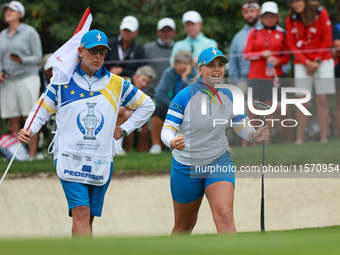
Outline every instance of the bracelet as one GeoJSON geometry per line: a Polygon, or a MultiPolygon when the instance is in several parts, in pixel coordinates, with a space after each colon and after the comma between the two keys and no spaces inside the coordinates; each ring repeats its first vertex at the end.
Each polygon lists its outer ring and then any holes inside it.
{"type": "Polygon", "coordinates": [[[252,137],[253,142],[255,142],[254,136],[255,132],[253,132],[252,137]]]}

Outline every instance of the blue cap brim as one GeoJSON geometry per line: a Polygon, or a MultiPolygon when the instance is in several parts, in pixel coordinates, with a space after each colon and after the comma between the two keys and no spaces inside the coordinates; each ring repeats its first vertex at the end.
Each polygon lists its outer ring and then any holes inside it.
{"type": "Polygon", "coordinates": [[[91,44],[85,47],[84,48],[88,49],[98,46],[104,46],[110,50],[111,50],[111,48],[104,44],[91,44]]]}
{"type": "Polygon", "coordinates": [[[199,68],[204,65],[207,65],[208,64],[216,58],[220,57],[223,61],[224,63],[225,64],[229,62],[229,60],[226,56],[222,55],[218,55],[216,56],[215,56],[208,61],[204,64],[198,65],[198,69],[199,68]]]}

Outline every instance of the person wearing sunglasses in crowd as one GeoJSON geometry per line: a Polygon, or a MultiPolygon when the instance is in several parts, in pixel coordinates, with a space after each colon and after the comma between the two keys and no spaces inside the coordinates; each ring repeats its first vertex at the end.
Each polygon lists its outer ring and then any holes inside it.
{"type": "Polygon", "coordinates": [[[75,68],[72,78],[68,84],[60,86],[52,85],[48,93],[29,130],[25,131],[38,106],[40,99],[30,112],[24,128],[19,131],[18,138],[20,142],[29,142],[31,136],[38,132],[51,114],[56,113],[57,130],[54,139],[53,151],[56,169],[68,202],[69,215],[73,217],[72,235],[91,235],[94,217],[100,217],[102,210],[105,194],[111,179],[113,168],[112,158],[118,146],[115,141],[141,127],[151,116],[155,108],[152,100],[141,91],[121,77],[107,71],[103,64],[105,56],[109,51],[107,35],[99,30],[91,30],[82,37],[81,44],[78,48],[78,52],[81,59],[75,68]],[[118,111],[121,105],[135,109],[130,118],[120,126],[116,126],[118,111]]]}
{"type": "MultiPolygon", "coordinates": [[[[278,87],[278,101],[280,101],[280,92],[278,80],[278,76],[282,76],[282,65],[288,63],[290,56],[285,41],[285,32],[282,28],[278,26],[279,16],[279,10],[277,4],[271,1],[267,1],[261,7],[261,25],[252,29],[249,34],[244,51],[244,56],[246,59],[251,61],[248,77],[249,81],[249,87],[252,88],[252,94],[253,106],[255,101],[262,101],[268,105],[272,105],[273,99],[273,87],[278,87]],[[282,53],[286,51],[286,55],[282,53]]],[[[248,115],[250,119],[254,119],[257,117],[248,110],[248,115]]],[[[268,114],[268,119],[274,119],[274,113],[269,115],[268,114]]],[[[269,125],[269,129],[272,130],[272,125],[269,125]]]]}
{"type": "MultiPolygon", "coordinates": [[[[320,128],[320,142],[328,142],[328,135],[330,119],[329,98],[329,94],[335,94],[334,65],[334,61],[331,50],[332,44],[332,25],[327,10],[319,5],[317,1],[301,0],[287,0],[290,10],[286,20],[287,44],[294,56],[294,83],[296,88],[303,88],[312,92],[314,84],[315,90],[315,98],[317,109],[318,120],[320,128]]],[[[296,133],[296,144],[303,144],[305,131],[309,117],[299,110],[297,110],[296,119],[298,123],[296,133]]],[[[297,98],[304,98],[305,94],[296,93],[297,98]]],[[[310,101],[304,103],[305,109],[309,107],[310,101]]]]}

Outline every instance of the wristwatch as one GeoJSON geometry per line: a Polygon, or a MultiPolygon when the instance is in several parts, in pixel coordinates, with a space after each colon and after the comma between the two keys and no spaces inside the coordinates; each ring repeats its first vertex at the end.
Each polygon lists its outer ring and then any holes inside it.
{"type": "Polygon", "coordinates": [[[125,131],[125,130],[121,128],[121,134],[123,137],[128,135],[127,131],[125,131]]]}

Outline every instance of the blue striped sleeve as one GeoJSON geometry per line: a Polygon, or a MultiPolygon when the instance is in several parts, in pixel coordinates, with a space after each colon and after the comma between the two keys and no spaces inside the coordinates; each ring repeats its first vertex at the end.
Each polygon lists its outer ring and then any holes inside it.
{"type": "Polygon", "coordinates": [[[183,119],[177,117],[168,112],[167,117],[166,115],[166,119],[177,124],[181,125],[183,120],[183,119]]]}
{"type": "Polygon", "coordinates": [[[131,99],[135,96],[138,90],[135,86],[132,86],[129,82],[125,81],[124,83],[122,97],[122,105],[125,106],[126,106],[131,99]]]}
{"type": "MultiPolygon", "coordinates": [[[[45,100],[44,98],[45,103],[47,103],[50,107],[54,108],[58,103],[58,93],[60,86],[58,85],[51,85],[50,89],[49,90],[46,95],[45,100]]],[[[46,88],[44,92],[45,93],[47,88],[46,88]]],[[[41,97],[41,99],[43,95],[42,93],[41,97]]]]}

